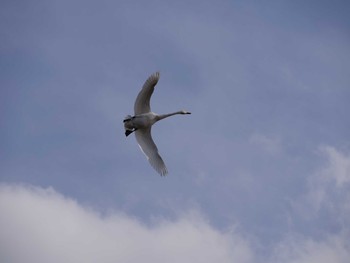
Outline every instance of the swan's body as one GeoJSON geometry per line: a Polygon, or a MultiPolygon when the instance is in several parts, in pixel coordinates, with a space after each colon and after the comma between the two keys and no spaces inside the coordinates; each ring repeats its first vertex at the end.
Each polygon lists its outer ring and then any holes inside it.
{"type": "Polygon", "coordinates": [[[134,106],[134,116],[128,115],[124,120],[125,135],[127,136],[134,132],[137,141],[141,149],[146,156],[153,168],[162,176],[167,174],[167,169],[165,165],[151,136],[151,129],[152,125],[158,121],[171,116],[178,114],[189,114],[191,113],[183,110],[168,114],[161,114],[161,115],[151,112],[150,105],[150,99],[156,85],[159,79],[159,72],[156,72],[149,77],[144,84],[136,99],[134,106]]]}

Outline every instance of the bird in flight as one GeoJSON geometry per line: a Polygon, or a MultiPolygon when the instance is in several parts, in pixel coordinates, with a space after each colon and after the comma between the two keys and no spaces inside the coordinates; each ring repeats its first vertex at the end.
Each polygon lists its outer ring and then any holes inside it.
{"type": "Polygon", "coordinates": [[[152,138],[151,133],[151,129],[152,125],[158,121],[171,116],[178,114],[191,114],[190,112],[183,110],[167,114],[157,114],[151,111],[150,104],[150,99],[160,76],[159,72],[156,72],[149,77],[144,84],[135,101],[134,106],[134,116],[127,115],[124,120],[125,135],[128,136],[134,132],[137,141],[140,148],[147,158],[152,167],[162,176],[166,175],[168,172],[164,162],[162,158],[159,154],[158,149],[152,138]]]}

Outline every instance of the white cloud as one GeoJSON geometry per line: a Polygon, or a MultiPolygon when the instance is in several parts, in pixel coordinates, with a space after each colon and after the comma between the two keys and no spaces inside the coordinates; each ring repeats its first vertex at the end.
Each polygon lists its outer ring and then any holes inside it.
{"type": "Polygon", "coordinates": [[[225,234],[213,228],[197,213],[188,213],[173,221],[159,219],[151,226],[146,226],[136,219],[121,213],[114,213],[107,216],[103,216],[59,194],[53,190],[30,187],[1,185],[0,190],[0,262],[7,262],[101,262],[195,262],[251,262],[252,253],[246,241],[236,233],[225,234]]]}
{"type": "Polygon", "coordinates": [[[306,220],[316,227],[319,218],[326,214],[331,225],[336,226],[336,230],[323,229],[314,236],[295,226],[285,229],[285,238],[271,245],[272,249],[264,247],[264,238],[244,229],[252,239],[246,239],[236,231],[223,232],[210,225],[203,216],[195,210],[180,214],[175,221],[157,217],[147,225],[129,215],[117,211],[103,215],[68,198],[63,196],[52,189],[44,189],[36,187],[0,184],[0,262],[53,262],[107,262],[153,262],[266,262],[307,263],[346,263],[350,257],[350,220],[350,201],[348,173],[349,156],[331,147],[323,147],[321,151],[326,156],[326,163],[322,168],[310,176],[307,192],[293,200],[293,208],[289,212],[292,216],[290,220],[306,220]],[[259,251],[260,247],[267,252],[262,256],[259,251]]]}
{"type": "MultiPolygon", "coordinates": [[[[332,208],[328,211],[339,225],[339,231],[332,232],[326,229],[321,236],[313,237],[296,229],[286,229],[286,235],[284,239],[273,244],[271,250],[264,247],[264,239],[255,239],[254,233],[250,233],[253,243],[234,230],[227,232],[218,231],[206,221],[202,214],[195,211],[180,214],[176,220],[157,218],[147,225],[129,215],[116,211],[104,216],[58,193],[51,188],[45,189],[35,187],[0,184],[0,262],[53,262],[105,262],[150,262],[154,263],[161,262],[270,262],[303,263],[346,263],[350,257],[349,227],[350,195],[346,193],[348,188],[348,156],[334,148],[321,148],[327,159],[326,166],[313,175],[309,182],[308,191],[295,202],[305,213],[314,212],[313,218],[317,218],[319,209],[330,203],[332,208]],[[335,200],[331,194],[333,187],[342,193],[335,200]],[[254,245],[268,252],[262,256],[254,245]]],[[[290,213],[300,213],[301,210],[295,210],[290,213]]]]}

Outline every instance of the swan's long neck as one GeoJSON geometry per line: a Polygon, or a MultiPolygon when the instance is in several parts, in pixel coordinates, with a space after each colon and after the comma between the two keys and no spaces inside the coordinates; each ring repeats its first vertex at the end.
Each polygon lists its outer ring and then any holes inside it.
{"type": "Polygon", "coordinates": [[[167,114],[162,114],[158,115],[157,121],[160,120],[161,120],[168,117],[179,114],[191,114],[188,112],[182,111],[178,111],[176,112],[175,112],[167,114]]]}

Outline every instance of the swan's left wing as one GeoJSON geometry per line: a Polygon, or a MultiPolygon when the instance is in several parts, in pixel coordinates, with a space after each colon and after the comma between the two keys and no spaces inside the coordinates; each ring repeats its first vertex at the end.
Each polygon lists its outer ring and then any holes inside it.
{"type": "Polygon", "coordinates": [[[147,128],[149,129],[139,129],[135,131],[135,133],[136,139],[142,151],[146,156],[149,162],[154,169],[162,176],[166,175],[168,172],[163,160],[159,154],[158,151],[157,147],[153,140],[151,136],[151,128],[147,128]]]}
{"type": "Polygon", "coordinates": [[[144,84],[135,101],[134,108],[135,115],[146,113],[151,111],[150,106],[150,99],[154,90],[154,88],[156,85],[159,79],[159,72],[156,72],[149,77],[144,84]]]}

